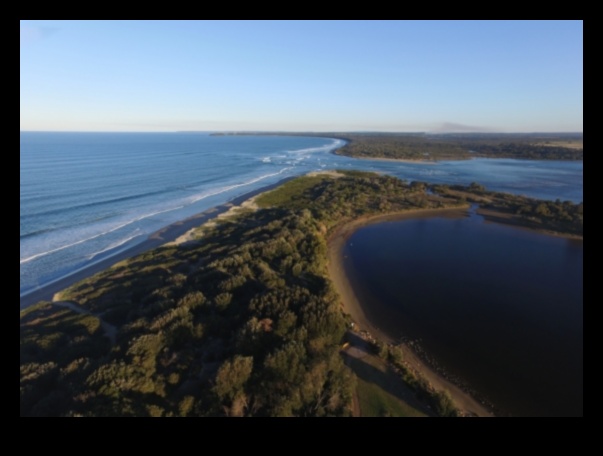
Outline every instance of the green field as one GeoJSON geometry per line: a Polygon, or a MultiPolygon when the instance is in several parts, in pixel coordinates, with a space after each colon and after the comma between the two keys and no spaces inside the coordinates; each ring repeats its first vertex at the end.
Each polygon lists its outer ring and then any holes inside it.
{"type": "Polygon", "coordinates": [[[427,416],[428,409],[416,399],[411,389],[405,385],[397,375],[391,371],[384,362],[375,356],[366,356],[361,359],[349,358],[349,365],[357,378],[356,392],[360,408],[361,416],[372,417],[388,416],[399,417],[420,417],[427,416]]]}

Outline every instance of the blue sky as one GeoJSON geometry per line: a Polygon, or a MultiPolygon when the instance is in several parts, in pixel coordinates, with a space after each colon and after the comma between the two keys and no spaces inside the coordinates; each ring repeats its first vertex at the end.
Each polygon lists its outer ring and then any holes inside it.
{"type": "Polygon", "coordinates": [[[321,131],[482,131],[505,132],[583,131],[583,21],[356,21],[282,22],[232,21],[21,21],[20,26],[20,130],[93,131],[262,130],[321,131]]]}

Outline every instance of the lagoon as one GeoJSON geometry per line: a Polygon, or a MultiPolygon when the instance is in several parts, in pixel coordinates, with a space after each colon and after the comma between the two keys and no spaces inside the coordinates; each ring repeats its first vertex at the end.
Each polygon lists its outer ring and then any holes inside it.
{"type": "Polygon", "coordinates": [[[359,228],[348,238],[342,252],[345,271],[369,321],[392,338],[418,340],[421,347],[446,372],[495,406],[496,414],[518,416],[583,416],[583,242],[489,222],[474,213],[467,217],[433,217],[381,222],[359,228]]]}

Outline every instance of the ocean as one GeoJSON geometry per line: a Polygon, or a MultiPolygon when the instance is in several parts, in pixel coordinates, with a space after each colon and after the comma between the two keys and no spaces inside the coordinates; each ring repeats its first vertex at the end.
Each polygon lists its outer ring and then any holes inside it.
{"type": "Polygon", "coordinates": [[[342,140],[318,137],[272,136],[212,136],[207,133],[78,133],[20,132],[20,292],[21,296],[55,280],[142,242],[148,235],[165,226],[287,177],[304,174],[311,171],[333,169],[357,169],[387,173],[404,179],[440,183],[481,183],[491,190],[506,191],[540,198],[583,201],[583,162],[571,162],[500,159],[479,159],[433,163],[409,163],[356,159],[334,155],[333,151],[344,144],[342,140]]]}

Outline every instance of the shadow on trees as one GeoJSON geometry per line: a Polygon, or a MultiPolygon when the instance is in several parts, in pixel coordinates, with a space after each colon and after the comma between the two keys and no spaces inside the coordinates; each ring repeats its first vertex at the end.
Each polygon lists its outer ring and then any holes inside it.
{"type": "Polygon", "coordinates": [[[388,366],[384,372],[369,364],[361,359],[353,357],[342,351],[342,356],[346,365],[348,365],[357,377],[368,383],[374,384],[386,392],[429,416],[436,416],[433,410],[429,408],[417,398],[416,394],[407,386],[403,382],[388,366]]]}

